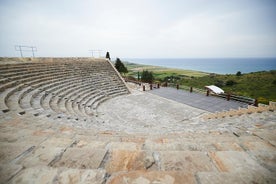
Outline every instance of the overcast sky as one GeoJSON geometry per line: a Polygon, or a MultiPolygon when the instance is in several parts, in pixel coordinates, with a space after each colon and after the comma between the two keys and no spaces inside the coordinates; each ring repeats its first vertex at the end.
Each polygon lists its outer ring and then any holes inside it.
{"type": "Polygon", "coordinates": [[[89,49],[99,49],[104,51],[110,51],[111,57],[134,58],[186,58],[193,57],[197,58],[208,57],[276,57],[276,0],[0,0],[0,56],[21,56],[14,49],[14,45],[29,45],[36,46],[38,50],[36,56],[61,56],[90,56],[89,49]]]}

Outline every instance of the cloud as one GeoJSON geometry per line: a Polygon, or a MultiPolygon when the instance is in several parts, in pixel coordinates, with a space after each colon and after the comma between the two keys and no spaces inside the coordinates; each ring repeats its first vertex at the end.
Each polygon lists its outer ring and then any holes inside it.
{"type": "Polygon", "coordinates": [[[15,55],[14,44],[34,45],[38,47],[38,54],[42,56],[89,56],[88,49],[96,49],[109,50],[113,56],[118,57],[222,57],[275,56],[275,44],[276,26],[272,17],[276,18],[276,8],[268,0],[266,4],[258,1],[218,1],[214,0],[208,1],[200,0],[192,1],[136,0],[131,1],[125,0],[112,1],[108,0],[58,1],[40,1],[31,0],[27,1],[0,1],[0,21],[2,26],[0,32],[0,55],[15,55]]]}

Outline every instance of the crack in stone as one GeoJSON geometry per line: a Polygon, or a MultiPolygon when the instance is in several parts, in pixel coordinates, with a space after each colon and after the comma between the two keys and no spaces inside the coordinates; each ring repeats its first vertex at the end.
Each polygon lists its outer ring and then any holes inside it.
{"type": "Polygon", "coordinates": [[[29,153],[34,150],[36,146],[32,146],[26,150],[16,157],[12,162],[15,163],[19,160],[21,159],[29,153]]]}
{"type": "Polygon", "coordinates": [[[110,157],[110,153],[111,152],[107,151],[102,160],[98,168],[106,169],[105,168],[105,166],[110,157]]]}
{"type": "Polygon", "coordinates": [[[110,178],[111,174],[107,173],[105,173],[102,184],[106,184],[107,180],[110,178]]]}

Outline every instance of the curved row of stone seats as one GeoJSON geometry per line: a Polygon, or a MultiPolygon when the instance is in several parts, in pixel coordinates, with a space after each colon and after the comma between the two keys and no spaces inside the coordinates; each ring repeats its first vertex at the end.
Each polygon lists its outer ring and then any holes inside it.
{"type": "Polygon", "coordinates": [[[239,116],[246,114],[259,113],[261,113],[267,111],[275,111],[276,109],[276,102],[269,101],[269,105],[262,104],[258,104],[258,107],[257,107],[250,105],[249,104],[247,108],[231,109],[229,111],[225,111],[208,114],[203,116],[203,119],[215,119],[228,117],[239,116]]]}
{"type": "Polygon", "coordinates": [[[116,71],[115,71],[110,62],[104,59],[94,60],[85,58],[69,59],[60,58],[56,59],[47,59],[41,58],[39,62],[35,62],[4,64],[0,64],[0,69],[1,73],[0,78],[0,109],[3,112],[13,111],[22,114],[29,112],[36,116],[43,115],[50,117],[58,116],[59,117],[65,117],[69,119],[74,119],[89,118],[95,114],[96,107],[105,100],[120,95],[128,94],[129,92],[127,88],[116,71]]]}
{"type": "Polygon", "coordinates": [[[19,102],[22,100],[24,94],[29,92],[42,86],[53,84],[55,84],[55,81],[61,83],[62,79],[63,73],[59,73],[58,75],[53,76],[53,74],[44,76],[43,75],[39,76],[40,78],[34,77],[36,78],[30,78],[19,81],[22,84],[15,86],[9,90],[6,91],[7,93],[4,99],[6,105],[9,109],[13,109],[13,105],[16,110],[18,106],[16,105],[19,103],[15,103],[14,99],[18,98],[19,102]],[[58,77],[57,79],[53,79],[56,77],[58,77]],[[30,82],[26,82],[27,79],[30,82]],[[60,75],[60,79],[59,77],[60,75]]]}

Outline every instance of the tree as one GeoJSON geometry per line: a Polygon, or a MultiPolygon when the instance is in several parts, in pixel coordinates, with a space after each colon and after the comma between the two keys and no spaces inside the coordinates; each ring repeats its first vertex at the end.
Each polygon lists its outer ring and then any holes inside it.
{"type": "Polygon", "coordinates": [[[236,74],[236,76],[241,76],[242,74],[239,70],[236,74]]]}
{"type": "Polygon", "coordinates": [[[144,72],[144,69],[141,75],[141,81],[143,82],[152,83],[154,79],[153,74],[153,73],[146,70],[144,72]]]}
{"type": "Polygon", "coordinates": [[[138,70],[138,81],[140,81],[140,74],[138,70]]]}
{"type": "Polygon", "coordinates": [[[119,73],[125,73],[123,74],[128,73],[128,71],[124,64],[123,64],[119,58],[117,58],[115,63],[115,67],[119,73]]]}
{"type": "Polygon", "coordinates": [[[106,54],[106,58],[110,60],[110,55],[108,51],[106,54]]]}

